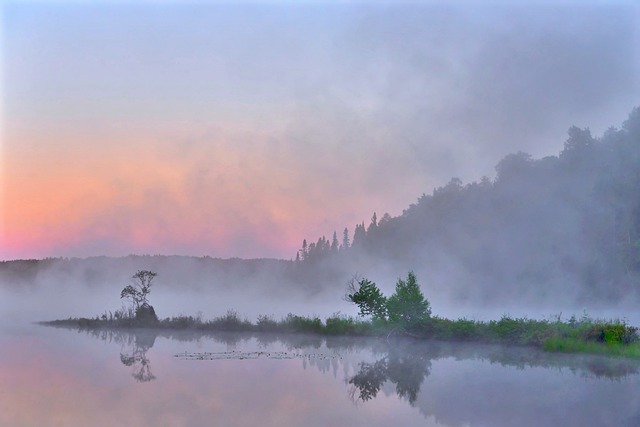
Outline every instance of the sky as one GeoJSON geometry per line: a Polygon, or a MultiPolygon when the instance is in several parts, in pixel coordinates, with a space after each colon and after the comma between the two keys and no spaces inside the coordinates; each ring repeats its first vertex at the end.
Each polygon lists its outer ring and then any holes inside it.
{"type": "Polygon", "coordinates": [[[640,105],[640,6],[630,1],[499,2],[467,1],[384,2],[191,2],[117,1],[4,1],[1,5],[0,259],[145,254],[292,259],[304,238],[314,240],[370,220],[373,213],[397,216],[420,196],[456,177],[468,182],[495,175],[495,166],[503,156],[522,150],[537,158],[559,153],[570,126],[589,127],[597,136],[612,125],[619,126],[634,106],[640,105]]]}

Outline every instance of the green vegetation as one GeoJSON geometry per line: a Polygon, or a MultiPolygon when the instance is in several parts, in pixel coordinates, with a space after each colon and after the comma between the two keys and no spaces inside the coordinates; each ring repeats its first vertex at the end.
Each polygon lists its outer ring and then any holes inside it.
{"type": "Polygon", "coordinates": [[[366,279],[359,280],[359,289],[355,285],[355,278],[350,283],[350,287],[351,293],[347,295],[347,300],[352,302],[358,306],[359,310],[359,317],[372,316],[373,319],[378,320],[386,320],[388,312],[387,307],[387,299],[378,288],[376,284],[366,279]]]}
{"type": "Polygon", "coordinates": [[[631,357],[640,357],[640,338],[637,327],[631,326],[620,320],[592,320],[585,313],[579,321],[574,315],[566,322],[562,322],[559,317],[555,321],[515,318],[505,315],[499,320],[486,322],[464,319],[453,320],[432,316],[429,301],[423,296],[414,273],[409,272],[407,280],[398,279],[395,292],[388,300],[375,284],[367,279],[351,280],[347,300],[357,305],[361,317],[371,316],[371,324],[368,332],[373,334],[390,333],[394,331],[411,336],[445,341],[449,340],[534,346],[541,347],[546,351],[595,353],[631,357]]]}
{"type": "MultiPolygon", "coordinates": [[[[611,321],[586,319],[575,322],[537,320],[505,316],[500,319],[487,322],[465,319],[452,320],[434,316],[426,323],[409,331],[401,329],[388,321],[366,320],[335,314],[322,321],[318,316],[306,317],[290,314],[279,321],[264,315],[258,316],[257,322],[253,323],[240,317],[235,311],[229,311],[224,315],[205,321],[199,316],[177,316],[163,319],[152,327],[156,329],[270,333],[301,333],[327,335],[366,336],[389,336],[393,334],[433,340],[501,344],[539,347],[546,351],[591,353],[640,358],[640,339],[637,328],[618,320],[611,321]]],[[[138,324],[134,316],[119,311],[92,318],[72,318],[42,323],[53,326],[70,326],[85,329],[130,329],[150,326],[138,324]]]]}
{"type": "Polygon", "coordinates": [[[416,329],[422,327],[429,321],[431,314],[430,304],[423,295],[417,282],[416,275],[409,271],[406,282],[399,278],[396,284],[395,293],[387,300],[387,309],[389,317],[389,321],[408,329],[416,329]]]}
{"type": "Polygon", "coordinates": [[[160,320],[157,324],[152,326],[138,323],[131,311],[126,312],[120,311],[113,313],[109,312],[94,318],[73,318],[43,322],[42,324],[53,326],[70,326],[91,329],[116,329],[152,328],[172,330],[188,330],[238,332],[293,333],[301,333],[335,335],[376,335],[377,331],[372,322],[355,319],[335,314],[323,322],[318,316],[306,317],[290,314],[281,320],[277,320],[265,315],[258,316],[257,322],[253,323],[240,317],[237,312],[230,310],[225,314],[210,320],[203,320],[201,316],[176,316],[160,320]]]}
{"type": "MultiPolygon", "coordinates": [[[[230,310],[226,314],[206,321],[200,316],[176,316],[161,320],[153,328],[169,330],[185,330],[269,333],[301,333],[327,335],[368,336],[388,336],[392,334],[442,341],[455,341],[540,347],[546,351],[591,353],[640,358],[640,339],[637,328],[618,320],[593,320],[585,316],[581,321],[537,320],[505,316],[500,319],[486,322],[466,319],[451,320],[434,316],[420,328],[414,328],[409,332],[388,321],[366,320],[335,314],[322,321],[318,316],[306,317],[290,314],[279,321],[264,315],[258,316],[257,322],[253,323],[240,317],[235,311],[230,310]]],[[[114,314],[109,313],[93,318],[72,318],[42,323],[53,326],[69,326],[87,329],[121,329],[147,327],[136,322],[135,317],[119,311],[114,314]]]]}
{"type": "Polygon", "coordinates": [[[388,298],[384,296],[375,283],[367,279],[354,280],[350,281],[346,299],[359,307],[359,318],[354,318],[336,313],[323,321],[318,316],[306,317],[290,314],[279,321],[265,315],[258,316],[256,324],[239,317],[237,312],[230,310],[224,315],[204,322],[201,314],[195,316],[178,316],[150,322],[140,317],[140,308],[147,306],[146,297],[154,273],[143,271],[133,275],[134,279],[143,273],[148,280],[147,292],[133,306],[91,318],[72,318],[41,323],[48,325],[78,327],[83,329],[152,328],[171,330],[185,330],[272,333],[300,333],[330,335],[373,336],[386,336],[388,340],[393,335],[433,340],[533,346],[552,352],[576,352],[640,358],[640,337],[637,327],[628,325],[625,320],[593,320],[586,313],[578,320],[574,315],[567,321],[561,321],[560,316],[553,320],[537,320],[504,316],[500,320],[482,321],[466,319],[452,320],[431,315],[430,303],[421,292],[415,274],[409,272],[406,280],[398,279],[394,294],[388,298]]]}
{"type": "Polygon", "coordinates": [[[358,305],[360,317],[371,316],[372,320],[382,324],[387,323],[393,327],[401,328],[406,331],[413,330],[419,330],[428,324],[431,314],[430,304],[421,291],[414,273],[409,271],[406,281],[399,278],[396,284],[395,293],[387,299],[375,284],[367,279],[361,279],[356,286],[355,279],[350,282],[346,300],[358,305]]]}
{"type": "Polygon", "coordinates": [[[577,322],[573,316],[568,322],[532,319],[503,316],[500,320],[485,322],[462,319],[454,321],[436,317],[432,318],[430,325],[423,331],[425,335],[438,340],[450,340],[537,346],[549,351],[576,351],[600,353],[612,353],[619,354],[619,351],[608,351],[617,346],[626,346],[630,348],[640,343],[638,328],[629,325],[623,320],[593,320],[586,316],[581,320],[577,322]],[[583,347],[577,347],[571,343],[584,343],[583,347]],[[590,351],[597,347],[603,350],[590,351]]]}
{"type": "Polygon", "coordinates": [[[546,340],[543,345],[543,350],[551,352],[582,353],[602,354],[615,356],[619,356],[633,358],[640,358],[640,343],[636,342],[629,344],[614,343],[606,344],[590,341],[586,341],[576,338],[571,338],[553,337],[546,340]]]}

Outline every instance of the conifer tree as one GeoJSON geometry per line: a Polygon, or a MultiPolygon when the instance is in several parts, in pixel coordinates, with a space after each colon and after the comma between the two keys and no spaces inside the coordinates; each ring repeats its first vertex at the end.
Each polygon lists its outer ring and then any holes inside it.
{"type": "Polygon", "coordinates": [[[334,231],[332,239],[331,248],[331,252],[334,253],[338,251],[339,244],[338,242],[337,235],[336,231],[334,231]]]}
{"type": "Polygon", "coordinates": [[[343,232],[343,236],[341,248],[342,250],[346,250],[350,248],[350,245],[349,232],[347,227],[346,226],[343,232]]]}

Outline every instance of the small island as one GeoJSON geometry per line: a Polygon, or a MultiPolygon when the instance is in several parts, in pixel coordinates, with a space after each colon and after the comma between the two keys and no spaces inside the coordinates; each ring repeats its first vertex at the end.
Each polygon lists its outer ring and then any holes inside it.
{"type": "Polygon", "coordinates": [[[238,332],[283,334],[298,333],[329,335],[364,336],[387,338],[408,337],[412,339],[526,346],[530,346],[553,352],[587,353],[634,358],[640,358],[640,336],[637,328],[620,319],[610,320],[591,319],[585,312],[581,318],[572,316],[565,322],[559,316],[554,320],[537,320],[525,318],[515,318],[505,315],[499,320],[481,321],[464,318],[453,320],[431,315],[431,307],[421,290],[414,272],[409,272],[406,279],[398,278],[393,295],[386,298],[375,283],[365,278],[354,278],[349,282],[345,299],[359,307],[358,318],[336,314],[323,320],[316,316],[310,317],[290,314],[280,320],[261,314],[255,323],[241,317],[231,309],[225,315],[204,321],[201,316],[178,316],[159,319],[148,299],[156,272],[141,269],[132,276],[132,282],[121,291],[121,298],[129,301],[130,305],[114,312],[107,312],[94,318],[76,318],[39,322],[43,326],[72,327],[84,330],[107,329],[129,329],[146,328],[166,330],[191,330],[205,332],[238,332]]]}

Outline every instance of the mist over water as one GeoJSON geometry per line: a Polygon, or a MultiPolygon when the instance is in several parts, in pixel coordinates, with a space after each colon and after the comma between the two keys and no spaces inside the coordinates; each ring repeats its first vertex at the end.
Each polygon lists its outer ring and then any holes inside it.
{"type": "MultiPolygon", "coordinates": [[[[321,264],[317,267],[300,265],[289,261],[265,260],[250,261],[181,257],[129,257],[123,258],[56,259],[29,263],[19,276],[11,276],[13,262],[4,263],[0,289],[3,318],[25,323],[71,317],[94,317],[126,307],[128,303],[119,297],[122,289],[131,282],[131,275],[141,269],[152,269],[158,272],[149,299],[160,318],[182,315],[193,316],[199,315],[205,320],[223,315],[230,309],[254,323],[258,315],[266,315],[278,320],[290,313],[306,316],[318,316],[323,319],[337,313],[347,316],[356,316],[357,308],[344,300],[348,281],[355,276],[366,277],[376,282],[385,294],[392,295],[397,279],[406,274],[406,264],[384,263],[375,258],[362,262],[350,262],[334,271],[335,264],[321,264]]],[[[465,318],[479,320],[496,320],[505,315],[538,319],[566,320],[573,315],[579,318],[586,314],[592,318],[620,319],[636,325],[640,324],[634,299],[616,301],[578,300],[560,285],[557,291],[544,298],[530,299],[527,294],[509,299],[499,298],[494,301],[483,299],[481,291],[470,282],[467,289],[452,288],[444,277],[433,276],[432,269],[426,269],[417,264],[416,272],[421,289],[430,302],[434,315],[450,318],[465,318]]]]}
{"type": "MultiPolygon", "coordinates": [[[[205,320],[224,315],[229,309],[237,312],[240,317],[254,322],[259,315],[266,315],[278,320],[290,313],[305,316],[319,316],[322,320],[337,313],[347,316],[356,316],[358,308],[344,300],[348,281],[357,273],[346,273],[331,280],[308,282],[304,280],[297,282],[288,275],[268,269],[247,271],[243,274],[227,274],[215,269],[194,265],[203,261],[197,259],[179,258],[177,262],[171,258],[162,258],[151,263],[147,260],[131,264],[129,259],[110,259],[108,267],[100,267],[91,260],[57,261],[48,267],[38,268],[34,278],[27,283],[4,283],[0,290],[1,317],[9,321],[23,323],[72,317],[94,317],[126,307],[128,303],[119,296],[124,286],[131,283],[131,275],[138,269],[156,267],[160,273],[155,280],[149,299],[160,318],[182,315],[193,316],[199,315],[205,320]],[[99,272],[100,278],[87,280],[87,271],[99,272]],[[183,268],[186,261],[188,269],[183,268]]],[[[596,301],[583,303],[570,299],[549,299],[533,303],[522,298],[506,302],[502,300],[481,304],[472,298],[459,299],[445,287],[434,286],[432,278],[416,269],[422,290],[430,302],[434,315],[450,318],[465,318],[479,320],[496,320],[505,315],[535,319],[566,320],[573,315],[579,318],[585,314],[593,318],[620,319],[639,326],[640,319],[633,300],[614,303],[600,304],[596,301]]],[[[395,276],[389,264],[382,268],[371,268],[367,277],[379,284],[382,291],[388,295],[393,293],[396,281],[403,274],[400,268],[395,276]]]]}
{"type": "MultiPolygon", "coordinates": [[[[204,320],[223,315],[229,310],[236,311],[240,317],[255,322],[258,315],[267,315],[277,320],[291,313],[303,315],[315,315],[325,318],[337,312],[347,315],[356,315],[355,307],[343,300],[346,283],[333,283],[322,286],[309,287],[302,283],[296,283],[291,279],[270,268],[234,267],[231,273],[223,271],[229,266],[225,262],[222,268],[213,268],[201,259],[183,257],[175,258],[138,257],[136,262],[129,259],[71,260],[51,260],[39,266],[34,262],[27,278],[3,281],[0,290],[3,318],[26,323],[30,322],[72,317],[93,317],[128,306],[128,302],[120,298],[121,290],[131,282],[131,275],[140,269],[153,268],[160,273],[154,282],[149,299],[161,318],[182,315],[192,316],[201,315],[204,320]]],[[[235,264],[243,261],[228,261],[235,264]]],[[[272,261],[277,266],[281,261],[272,261]]]]}

